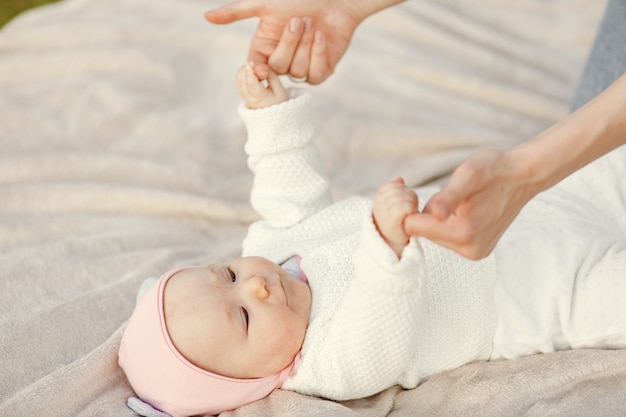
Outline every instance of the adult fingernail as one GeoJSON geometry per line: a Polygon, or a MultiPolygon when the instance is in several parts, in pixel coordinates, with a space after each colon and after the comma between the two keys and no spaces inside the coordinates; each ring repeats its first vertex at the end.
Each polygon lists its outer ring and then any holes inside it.
{"type": "Polygon", "coordinates": [[[313,22],[311,18],[304,18],[303,20],[305,24],[305,32],[309,32],[311,31],[313,26],[313,22]]]}
{"type": "Polygon", "coordinates": [[[301,24],[301,20],[298,18],[292,18],[290,21],[289,28],[291,32],[297,32],[300,30],[301,24]]]}

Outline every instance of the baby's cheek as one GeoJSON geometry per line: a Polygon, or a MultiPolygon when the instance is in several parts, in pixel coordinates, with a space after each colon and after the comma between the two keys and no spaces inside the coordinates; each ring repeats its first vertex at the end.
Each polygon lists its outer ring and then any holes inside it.
{"type": "Polygon", "coordinates": [[[306,324],[303,324],[293,312],[289,311],[284,313],[280,319],[278,324],[275,329],[277,337],[275,338],[274,342],[277,348],[281,347],[287,350],[293,351],[294,355],[299,350],[302,344],[306,330],[306,324]]]}
{"type": "Polygon", "coordinates": [[[300,350],[303,341],[306,328],[303,329],[302,326],[296,326],[294,322],[284,317],[274,317],[271,327],[267,328],[263,334],[264,342],[263,340],[264,347],[262,350],[263,361],[277,372],[283,369],[291,363],[296,355],[300,350]]]}

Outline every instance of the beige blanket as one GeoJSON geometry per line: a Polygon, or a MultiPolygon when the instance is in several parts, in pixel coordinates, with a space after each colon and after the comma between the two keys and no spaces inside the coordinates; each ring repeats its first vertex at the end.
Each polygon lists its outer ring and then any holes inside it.
{"type": "MultiPolygon", "coordinates": [[[[143,279],[182,264],[224,260],[237,255],[247,226],[256,216],[247,202],[251,181],[242,149],[246,132],[235,111],[239,101],[234,88],[234,72],[244,60],[254,20],[218,28],[203,21],[202,12],[217,4],[208,0],[69,0],[22,15],[0,31],[0,379],[0,416],[133,416],[124,403],[132,393],[115,361],[120,332],[133,307],[136,290],[143,279]]],[[[606,2],[582,0],[413,0],[368,19],[358,30],[352,46],[331,80],[314,89],[313,112],[320,147],[338,199],[354,193],[372,193],[382,181],[401,175],[412,185],[441,180],[471,151],[484,146],[505,147],[528,138],[564,116],[606,2]]],[[[516,361],[472,364],[437,376],[411,391],[394,388],[368,399],[339,403],[278,391],[266,399],[226,415],[283,416],[553,416],[626,415],[626,351],[580,351],[530,357],[516,361]]]]}

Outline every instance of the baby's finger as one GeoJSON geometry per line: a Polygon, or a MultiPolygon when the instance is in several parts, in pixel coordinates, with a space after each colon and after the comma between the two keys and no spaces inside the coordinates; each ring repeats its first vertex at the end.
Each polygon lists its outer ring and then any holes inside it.
{"type": "Polygon", "coordinates": [[[257,95],[264,93],[265,88],[255,74],[253,68],[252,63],[247,63],[245,71],[245,83],[250,94],[257,95]]]}
{"type": "Polygon", "coordinates": [[[387,194],[393,194],[401,192],[404,192],[405,189],[412,193],[414,192],[411,189],[405,186],[403,179],[398,177],[399,178],[386,182],[379,187],[378,193],[382,195],[387,194]]]}
{"type": "Polygon", "coordinates": [[[281,37],[275,49],[270,56],[268,60],[268,64],[277,74],[282,75],[287,73],[289,69],[295,53],[303,33],[305,24],[300,18],[294,17],[289,22],[285,28],[281,37]]]}
{"type": "Polygon", "coordinates": [[[241,96],[245,96],[249,95],[246,80],[246,69],[247,65],[248,64],[244,65],[237,71],[236,76],[236,84],[237,90],[241,96]]]}
{"type": "Polygon", "coordinates": [[[268,89],[273,93],[274,97],[276,103],[282,102],[288,100],[288,95],[287,91],[282,84],[279,77],[276,73],[271,71],[267,80],[268,85],[268,89]]]}
{"type": "Polygon", "coordinates": [[[398,190],[393,194],[390,195],[394,205],[401,207],[401,211],[403,211],[406,213],[413,212],[417,211],[417,196],[412,190],[408,189],[398,190]]]}
{"type": "Polygon", "coordinates": [[[289,74],[297,78],[302,78],[307,76],[310,60],[311,51],[315,35],[313,24],[313,20],[310,18],[303,18],[305,28],[302,36],[296,50],[289,69],[289,74]]]}
{"type": "Polygon", "coordinates": [[[255,89],[257,85],[261,85],[261,82],[255,73],[255,64],[252,62],[248,62],[246,65],[245,78],[246,76],[246,83],[250,89],[255,89]]]}

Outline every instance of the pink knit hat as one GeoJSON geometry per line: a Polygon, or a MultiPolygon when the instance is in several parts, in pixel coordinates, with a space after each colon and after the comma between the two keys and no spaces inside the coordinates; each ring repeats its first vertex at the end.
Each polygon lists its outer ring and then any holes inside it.
{"type": "Polygon", "coordinates": [[[130,319],[122,337],[118,362],[125,372],[128,379],[137,396],[150,405],[175,417],[184,417],[207,414],[218,414],[263,398],[275,389],[280,387],[294,366],[293,362],[279,373],[268,377],[252,379],[238,379],[226,377],[204,370],[192,364],[176,349],[170,338],[166,328],[163,303],[163,294],[166,283],[174,275],[188,266],[167,272],[148,291],[139,301],[130,319]]]}

